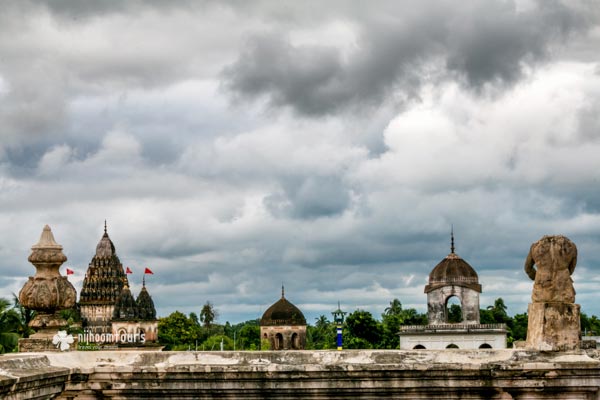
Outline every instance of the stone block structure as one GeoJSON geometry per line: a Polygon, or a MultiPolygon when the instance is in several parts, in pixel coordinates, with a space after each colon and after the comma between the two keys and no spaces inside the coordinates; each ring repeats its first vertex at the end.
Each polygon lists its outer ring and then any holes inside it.
{"type": "Polygon", "coordinates": [[[525,266],[525,272],[534,282],[532,294],[532,302],[528,307],[528,328],[526,344],[527,348],[550,351],[571,350],[580,348],[580,306],[575,303],[575,292],[571,276],[575,269],[577,258],[577,249],[574,243],[563,235],[543,237],[532,245],[526,259],[525,266]]]}
{"type": "Polygon", "coordinates": [[[260,330],[261,340],[268,340],[271,350],[299,350],[304,349],[306,342],[306,321],[304,316],[299,309],[285,298],[284,289],[282,286],[282,298],[275,303],[265,311],[260,321],[260,330]]]}

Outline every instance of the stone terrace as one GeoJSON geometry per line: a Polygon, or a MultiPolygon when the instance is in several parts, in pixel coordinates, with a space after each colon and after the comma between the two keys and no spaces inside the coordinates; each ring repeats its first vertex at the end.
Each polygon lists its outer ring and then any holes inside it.
{"type": "Polygon", "coordinates": [[[202,399],[215,398],[238,399],[284,399],[295,398],[328,399],[356,398],[365,399],[387,398],[404,399],[600,399],[600,355],[596,350],[571,352],[549,353],[507,349],[497,350],[392,351],[388,350],[256,352],[165,352],[143,351],[81,352],[0,355],[0,397],[10,399],[146,399],[150,398],[173,399],[202,399]]]}

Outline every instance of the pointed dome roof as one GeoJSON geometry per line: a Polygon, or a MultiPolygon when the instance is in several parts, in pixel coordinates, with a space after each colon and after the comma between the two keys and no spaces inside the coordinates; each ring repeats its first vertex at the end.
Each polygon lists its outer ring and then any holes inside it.
{"type": "Polygon", "coordinates": [[[109,258],[116,254],[115,248],[113,243],[107,233],[107,229],[106,222],[105,220],[104,233],[101,239],[96,248],[96,258],[109,258]]]}
{"type": "Polygon", "coordinates": [[[154,304],[152,299],[150,295],[145,286],[143,286],[139,295],[136,301],[137,306],[140,320],[156,320],[156,312],[154,304]]]}
{"type": "Polygon", "coordinates": [[[282,297],[275,303],[265,311],[260,321],[260,326],[294,325],[306,325],[306,320],[302,312],[294,305],[285,298],[283,287],[282,290],[282,297]]]}
{"type": "Polygon", "coordinates": [[[470,288],[481,293],[481,286],[478,280],[478,275],[474,269],[463,259],[454,252],[454,238],[452,234],[451,248],[451,252],[440,262],[436,266],[429,274],[429,283],[425,287],[425,294],[440,287],[455,285],[470,288]]]}
{"type": "Polygon", "coordinates": [[[122,290],[117,299],[113,313],[113,320],[125,320],[129,321],[137,319],[138,315],[138,311],[137,304],[132,295],[128,285],[124,285],[122,290]]]}

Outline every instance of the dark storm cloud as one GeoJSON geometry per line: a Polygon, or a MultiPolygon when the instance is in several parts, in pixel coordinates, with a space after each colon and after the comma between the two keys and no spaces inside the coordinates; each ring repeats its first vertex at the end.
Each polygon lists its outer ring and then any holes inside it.
{"type": "MultiPolygon", "coordinates": [[[[160,12],[167,12],[174,9],[192,9],[194,5],[196,6],[208,3],[207,1],[177,0],[168,1],[154,0],[132,0],[128,1],[108,0],[97,1],[91,0],[25,0],[18,3],[28,3],[27,7],[35,6],[48,9],[53,14],[63,19],[77,21],[83,19],[93,18],[124,13],[134,13],[150,9],[154,9],[160,12]]],[[[1,3],[9,3],[10,1],[3,2],[1,3]]]]}
{"type": "Polygon", "coordinates": [[[264,96],[272,106],[290,106],[300,114],[311,115],[331,114],[343,109],[359,110],[362,106],[378,105],[393,91],[401,99],[414,97],[423,80],[442,79],[449,73],[455,74],[474,90],[479,91],[487,84],[503,87],[512,85],[522,77],[524,66],[535,66],[537,62],[549,56],[549,50],[575,34],[585,31],[597,18],[592,5],[572,8],[558,1],[541,1],[532,9],[520,11],[513,2],[494,1],[461,3],[461,8],[450,2],[429,2],[414,4],[383,3],[383,7],[370,9],[358,18],[350,12],[340,14],[338,20],[359,25],[356,48],[343,55],[343,49],[319,44],[295,45],[286,30],[279,29],[251,38],[237,61],[223,70],[224,87],[238,98],[252,99],[264,96]]]}

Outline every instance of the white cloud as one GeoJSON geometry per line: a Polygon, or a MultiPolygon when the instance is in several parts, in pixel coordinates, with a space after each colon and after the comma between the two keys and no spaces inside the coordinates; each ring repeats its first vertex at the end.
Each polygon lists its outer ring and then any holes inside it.
{"type": "Polygon", "coordinates": [[[60,174],[63,167],[70,162],[73,156],[73,149],[64,144],[53,147],[43,155],[38,164],[38,168],[40,175],[49,175],[60,174]]]}

